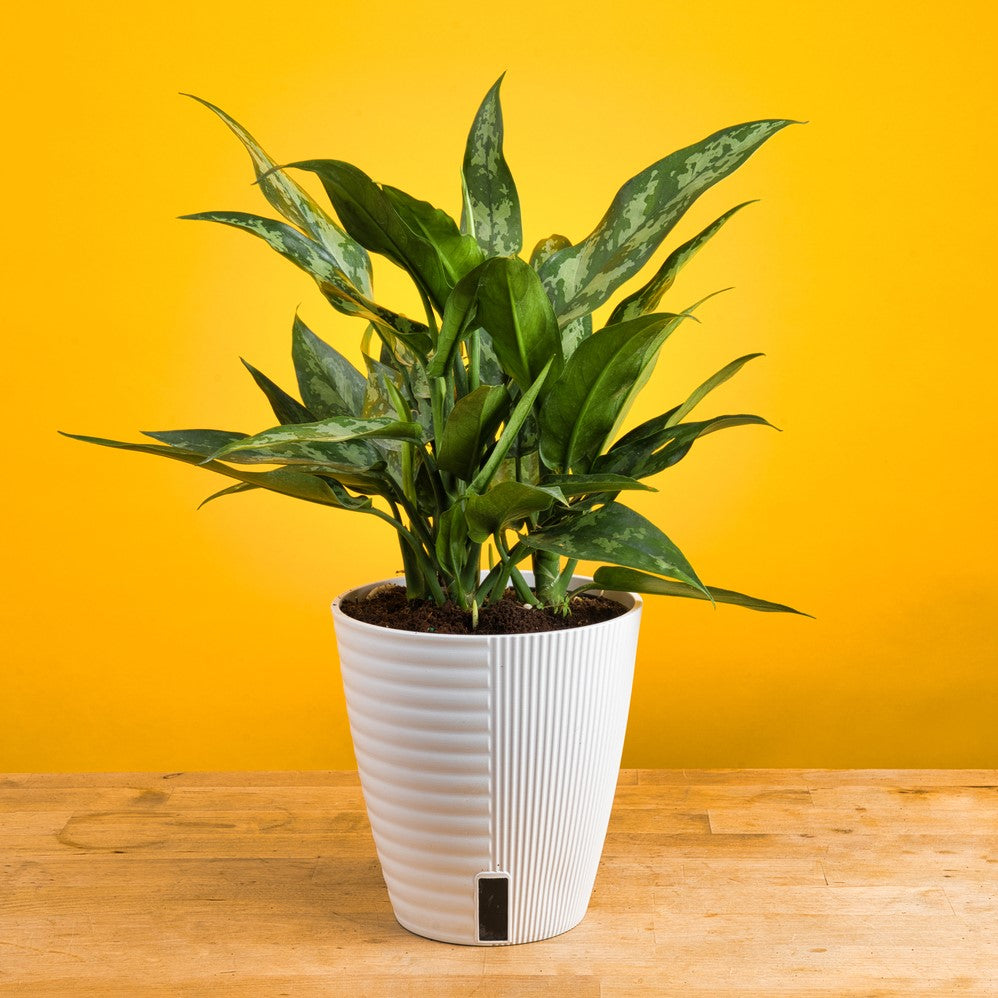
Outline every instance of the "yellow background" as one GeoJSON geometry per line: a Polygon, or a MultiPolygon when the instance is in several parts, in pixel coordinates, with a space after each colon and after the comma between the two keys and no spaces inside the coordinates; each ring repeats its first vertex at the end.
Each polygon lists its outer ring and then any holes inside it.
{"type": "MultiPolygon", "coordinates": [[[[707,438],[637,506],[664,526],[707,582],[794,604],[818,616],[811,620],[648,598],[625,761],[630,766],[998,766],[995,534],[995,31],[989,4],[845,3],[574,4],[200,3],[161,5],[38,3],[7,15],[3,57],[4,505],[0,770],[43,770],[352,767],[328,602],[339,591],[398,570],[395,541],[377,521],[256,493],[194,508],[225,481],[166,461],[96,449],[56,436],[56,428],[136,440],[138,430],[206,426],[254,431],[268,426],[269,410],[237,360],[241,356],[291,388],[290,327],[294,311],[347,352],[360,330],[323,304],[306,278],[247,235],[174,217],[204,209],[264,210],[244,152],[219,121],[177,91],[197,92],[240,119],[278,160],[336,157],[457,213],[462,143],[478,101],[503,69],[508,158],[521,191],[527,245],[555,230],[578,240],[590,231],[621,182],[654,160],[723,126],[770,115],[810,121],[776,136],[741,171],[700,200],[669,246],[740,201],[758,196],[684,273],[670,302],[681,307],[718,288],[736,285],[671,340],[635,419],[661,411],[730,359],[757,350],[767,353],[711,398],[703,413],[760,411],[785,431],[743,427],[707,438]]],[[[414,311],[404,284],[381,263],[378,298],[414,311]]]]}

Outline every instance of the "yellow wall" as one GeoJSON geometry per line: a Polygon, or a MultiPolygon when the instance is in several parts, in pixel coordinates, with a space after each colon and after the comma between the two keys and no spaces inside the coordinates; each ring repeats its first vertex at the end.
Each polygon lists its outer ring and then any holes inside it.
{"type": "MultiPolygon", "coordinates": [[[[269,413],[237,360],[240,355],[290,386],[289,332],[294,310],[346,350],[358,329],[324,306],[305,278],[242,233],[174,220],[196,209],[261,209],[244,153],[217,120],[177,91],[200,93],[240,118],[278,158],[339,157],[457,213],[463,139],[480,97],[503,69],[508,156],[520,187],[528,244],[553,230],[584,237],[623,180],[660,156],[730,123],[771,115],[811,121],[779,135],[733,178],[705,196],[676,235],[686,238],[733,203],[759,196],[684,274],[675,301],[684,305],[719,287],[737,287],[702,310],[703,324],[674,336],[637,417],[656,412],[736,355],[766,352],[714,398],[713,411],[761,411],[786,432],[740,428],[706,439],[638,507],[658,520],[709,582],[788,602],[817,614],[816,622],[651,598],[647,605],[625,764],[647,766],[998,766],[995,629],[995,130],[994,26],[989,4],[719,2],[702,4],[422,3],[263,4],[254,1],[160,5],[55,2],[8,14],[4,55],[4,397],[6,436],[0,770],[352,767],[327,601],[340,590],[398,569],[394,540],[374,521],[252,493],[194,509],[222,481],[153,458],[103,451],[57,437],[56,428],[133,438],[138,430],[199,426],[262,430],[269,413]]],[[[413,306],[385,265],[377,276],[383,298],[413,306]]]]}

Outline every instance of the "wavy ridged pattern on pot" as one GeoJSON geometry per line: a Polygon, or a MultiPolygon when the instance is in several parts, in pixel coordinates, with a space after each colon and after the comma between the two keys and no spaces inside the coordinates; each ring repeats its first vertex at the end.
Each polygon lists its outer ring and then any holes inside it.
{"type": "Polygon", "coordinates": [[[359,622],[339,610],[340,601],[364,595],[368,586],[338,598],[333,607],[347,707],[359,773],[378,854],[395,915],[404,928],[432,939],[463,944],[500,944],[536,941],[568,930],[583,918],[591,895],[613,799],[627,719],[641,605],[635,594],[608,594],[630,608],[624,615],[603,623],[560,631],[516,635],[462,636],[395,631],[359,622]],[[480,938],[476,877],[483,873],[508,873],[507,930],[497,938],[480,938]]]}

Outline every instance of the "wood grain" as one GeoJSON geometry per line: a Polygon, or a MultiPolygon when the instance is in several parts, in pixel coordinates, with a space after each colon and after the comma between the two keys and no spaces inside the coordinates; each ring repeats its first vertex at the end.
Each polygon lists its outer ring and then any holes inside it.
{"type": "Polygon", "coordinates": [[[0,776],[0,996],[292,996],[528,998],[571,995],[577,998],[729,998],[733,996],[993,996],[998,994],[998,771],[626,771],[622,775],[590,913],[579,927],[555,939],[519,947],[453,947],[412,936],[395,923],[384,889],[355,773],[32,774],[0,776]]]}

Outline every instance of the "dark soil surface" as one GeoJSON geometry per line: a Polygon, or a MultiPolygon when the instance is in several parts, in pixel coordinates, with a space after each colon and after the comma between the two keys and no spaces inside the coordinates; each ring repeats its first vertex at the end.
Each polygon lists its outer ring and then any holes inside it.
{"type": "Polygon", "coordinates": [[[626,612],[626,607],[605,597],[585,593],[572,599],[570,616],[566,616],[544,609],[526,607],[510,589],[499,603],[490,603],[479,609],[478,628],[472,629],[471,614],[450,603],[438,606],[431,601],[407,600],[405,586],[386,585],[373,591],[367,598],[343,602],[340,607],[345,614],[365,622],[398,630],[455,634],[493,634],[524,633],[566,629],[609,620],[626,612]]]}

